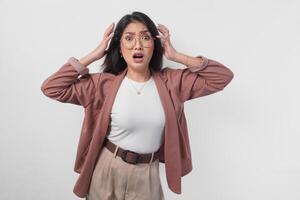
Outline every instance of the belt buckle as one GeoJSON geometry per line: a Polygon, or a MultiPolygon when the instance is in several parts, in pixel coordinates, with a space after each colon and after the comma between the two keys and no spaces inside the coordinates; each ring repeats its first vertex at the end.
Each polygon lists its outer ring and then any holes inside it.
{"type": "Polygon", "coordinates": [[[137,164],[140,157],[140,155],[135,152],[128,150],[124,150],[122,153],[121,157],[123,161],[124,161],[131,164],[137,164]],[[127,154],[129,152],[130,152],[136,155],[136,157],[135,161],[131,162],[126,160],[127,154]]]}

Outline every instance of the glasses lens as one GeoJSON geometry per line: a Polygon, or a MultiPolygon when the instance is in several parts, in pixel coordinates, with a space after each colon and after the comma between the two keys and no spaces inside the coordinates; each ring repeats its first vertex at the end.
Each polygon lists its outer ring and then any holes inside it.
{"type": "MultiPolygon", "coordinates": [[[[133,36],[129,35],[122,37],[122,41],[125,47],[129,49],[133,48],[136,44],[137,38],[133,36]]],[[[141,44],[144,48],[148,48],[153,46],[153,37],[152,39],[151,35],[142,35],[138,38],[141,43],[141,44]]]]}

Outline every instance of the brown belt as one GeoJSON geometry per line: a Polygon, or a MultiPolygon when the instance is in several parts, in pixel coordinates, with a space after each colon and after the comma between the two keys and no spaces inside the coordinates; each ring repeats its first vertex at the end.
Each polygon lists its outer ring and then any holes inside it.
{"type": "MultiPolygon", "coordinates": [[[[122,160],[126,162],[131,164],[146,163],[150,163],[151,157],[152,157],[152,153],[143,154],[134,152],[129,150],[125,150],[120,147],[119,147],[116,155],[122,158],[122,160]]],[[[117,146],[118,145],[116,145],[106,138],[105,137],[104,146],[108,149],[113,153],[114,153],[117,146]]],[[[153,156],[152,162],[159,158],[159,150],[155,152],[153,156]]]]}

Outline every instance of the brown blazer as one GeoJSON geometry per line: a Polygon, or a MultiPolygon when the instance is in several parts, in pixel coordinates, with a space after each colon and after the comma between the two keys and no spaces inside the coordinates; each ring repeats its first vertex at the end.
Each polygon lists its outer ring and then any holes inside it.
{"type": "MultiPolygon", "coordinates": [[[[76,58],[72,57],[55,72],[51,75],[42,83],[41,88],[42,92],[48,97],[64,103],[69,103],[83,106],[85,113],[78,145],[74,169],[79,175],[73,190],[74,194],[82,198],[86,197],[89,189],[91,179],[98,155],[102,148],[104,139],[109,132],[110,116],[110,112],[118,89],[127,71],[127,68],[118,75],[105,72],[93,73],[89,73],[89,69],[81,64],[76,58]]],[[[232,71],[221,63],[203,56],[199,56],[205,60],[198,66],[191,66],[181,69],[175,69],[166,67],[158,72],[151,70],[161,101],[165,114],[165,123],[163,144],[160,148],[160,154],[159,161],[165,164],[166,175],[168,186],[170,190],[181,195],[181,177],[189,173],[192,169],[192,160],[187,125],[184,110],[184,102],[196,98],[212,94],[224,89],[227,84],[233,79],[234,75],[232,71]]]]}

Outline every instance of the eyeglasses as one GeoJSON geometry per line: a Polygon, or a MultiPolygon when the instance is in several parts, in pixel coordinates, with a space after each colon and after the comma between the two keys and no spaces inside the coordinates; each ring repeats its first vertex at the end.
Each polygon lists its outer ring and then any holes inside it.
{"type": "MultiPolygon", "coordinates": [[[[135,44],[136,46],[136,41],[137,41],[136,37],[135,37],[131,35],[126,35],[121,38],[121,41],[125,48],[130,49],[134,48],[135,44]]],[[[154,42],[155,38],[148,34],[144,34],[139,37],[139,41],[141,41],[142,46],[145,48],[149,48],[153,46],[154,45],[153,40],[154,42]]]]}

